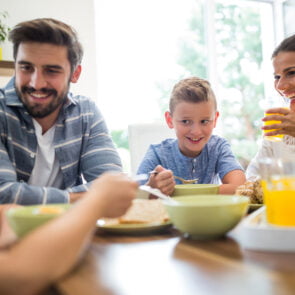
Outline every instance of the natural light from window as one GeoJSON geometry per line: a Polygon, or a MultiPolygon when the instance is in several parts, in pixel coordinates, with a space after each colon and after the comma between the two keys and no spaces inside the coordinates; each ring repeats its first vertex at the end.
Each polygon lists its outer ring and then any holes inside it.
{"type": "Polygon", "coordinates": [[[151,0],[147,1],[127,0],[121,1],[110,0],[106,1],[96,1],[97,5],[96,9],[97,21],[98,84],[99,104],[107,120],[110,129],[118,129],[127,128],[128,124],[139,122],[149,122],[161,118],[162,114],[158,101],[160,94],[156,83],[164,83],[170,80],[175,80],[179,75],[184,74],[184,70],[177,65],[178,41],[181,37],[185,38],[188,30],[187,21],[193,11],[192,7],[197,4],[194,0],[180,0],[176,1],[164,0],[151,0]]]}
{"type": "Polygon", "coordinates": [[[272,78],[270,55],[275,43],[272,5],[269,1],[225,0],[206,1],[200,0],[151,0],[147,1],[127,0],[96,0],[96,9],[98,92],[97,102],[106,120],[110,130],[119,132],[115,140],[118,146],[128,151],[127,134],[128,125],[136,123],[145,123],[157,121],[164,122],[164,112],[167,108],[170,92],[174,84],[182,78],[194,75],[209,79],[216,93],[221,114],[217,132],[229,140],[237,157],[247,165],[248,160],[255,154],[258,141],[261,137],[260,127],[263,110],[263,100],[273,95],[272,78]],[[216,10],[212,12],[213,3],[216,10]]]}

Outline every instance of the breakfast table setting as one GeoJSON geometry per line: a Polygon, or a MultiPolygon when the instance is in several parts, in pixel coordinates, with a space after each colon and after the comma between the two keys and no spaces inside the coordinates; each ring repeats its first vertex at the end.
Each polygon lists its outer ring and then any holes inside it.
{"type": "MultiPolygon", "coordinates": [[[[249,203],[249,198],[244,196],[224,196],[216,194],[216,186],[197,185],[193,184],[193,190],[199,189],[203,194],[192,196],[190,185],[176,186],[176,194],[173,198],[173,202],[163,199],[171,220],[163,222],[159,225],[149,226],[134,224],[108,225],[98,222],[96,231],[91,244],[86,254],[74,270],[55,284],[56,290],[62,295],[74,294],[130,295],[161,294],[177,295],[214,294],[281,294],[295,294],[295,227],[278,227],[267,223],[266,216],[266,206],[262,205],[251,207],[249,203]],[[186,208],[194,207],[194,215],[186,208]],[[178,221],[189,220],[187,224],[178,221]],[[185,213],[180,213],[185,207],[185,213]],[[183,193],[183,189],[189,190],[183,193]]],[[[152,189],[153,194],[158,192],[152,189]]],[[[149,190],[143,186],[144,191],[149,190]]]]}
{"type": "Polygon", "coordinates": [[[60,294],[89,294],[113,295],[178,294],[192,295],[197,294],[295,294],[295,252],[259,251],[245,249],[239,241],[242,229],[240,224],[224,237],[212,240],[193,240],[185,237],[173,227],[167,228],[160,233],[140,235],[123,235],[107,233],[98,229],[90,247],[85,256],[71,273],[57,282],[55,286],[60,294]]]}
{"type": "MultiPolygon", "coordinates": [[[[232,195],[218,194],[218,184],[208,184],[188,183],[176,185],[172,197],[165,195],[159,190],[145,185],[140,185],[136,197],[125,214],[117,218],[101,218],[97,220],[95,230],[90,244],[73,269],[66,275],[54,282],[44,295],[77,295],[85,294],[116,295],[148,295],[167,294],[171,295],[220,294],[228,295],[235,294],[295,295],[295,210],[293,201],[295,189],[295,162],[290,166],[287,162],[274,169],[274,162],[265,162],[265,176],[250,187],[248,182],[232,195]],[[252,200],[260,199],[260,203],[252,204],[252,200]],[[249,196],[249,186],[255,195],[249,196]]],[[[8,221],[16,234],[21,238],[33,229],[67,211],[71,207],[63,204],[51,204],[13,208],[7,212],[8,221]]]]}

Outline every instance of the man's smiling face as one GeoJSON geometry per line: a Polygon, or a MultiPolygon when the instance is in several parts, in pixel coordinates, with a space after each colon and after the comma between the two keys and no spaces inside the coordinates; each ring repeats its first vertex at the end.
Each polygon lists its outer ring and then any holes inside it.
{"type": "Polygon", "coordinates": [[[69,89],[69,84],[71,80],[71,68],[67,56],[67,48],[63,46],[59,46],[45,43],[30,42],[26,43],[21,43],[19,47],[15,63],[15,74],[16,78],[15,83],[16,89],[19,97],[32,117],[37,118],[44,118],[51,114],[58,114],[61,106],[66,99],[67,93],[69,89]]]}

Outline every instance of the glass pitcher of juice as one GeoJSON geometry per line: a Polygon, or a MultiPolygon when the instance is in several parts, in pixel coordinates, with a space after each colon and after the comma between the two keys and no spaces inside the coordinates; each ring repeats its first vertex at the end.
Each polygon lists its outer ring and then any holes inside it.
{"type": "Polygon", "coordinates": [[[266,218],[269,224],[284,226],[295,226],[295,159],[276,159],[269,158],[265,159],[261,159],[259,164],[261,173],[261,181],[264,197],[264,201],[266,208],[266,218]]]}

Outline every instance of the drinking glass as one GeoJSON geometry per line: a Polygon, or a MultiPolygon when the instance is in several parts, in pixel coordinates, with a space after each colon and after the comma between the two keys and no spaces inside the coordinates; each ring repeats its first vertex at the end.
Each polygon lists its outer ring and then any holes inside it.
{"type": "Polygon", "coordinates": [[[264,197],[264,201],[266,208],[266,216],[268,223],[275,225],[286,226],[295,226],[295,160],[280,158],[264,158],[259,161],[261,181],[264,197]]]}
{"type": "MultiPolygon", "coordinates": [[[[279,135],[266,136],[264,137],[268,140],[275,141],[280,141],[282,140],[284,135],[282,134],[277,134],[279,135]]],[[[265,121],[263,122],[264,126],[275,124],[281,123],[281,121],[278,121],[273,120],[269,121],[265,121]]],[[[271,115],[280,115],[282,114],[272,113],[264,113],[265,117],[271,115]]],[[[270,132],[278,129],[272,129],[270,130],[263,130],[263,133],[270,132]]]]}

